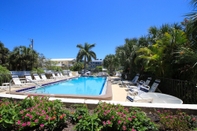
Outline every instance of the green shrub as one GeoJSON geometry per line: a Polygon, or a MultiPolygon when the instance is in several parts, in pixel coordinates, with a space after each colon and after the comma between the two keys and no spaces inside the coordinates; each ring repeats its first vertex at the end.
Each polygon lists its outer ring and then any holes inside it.
{"type": "Polygon", "coordinates": [[[138,108],[132,108],[134,107],[127,108],[120,105],[116,105],[104,103],[99,103],[92,113],[88,108],[86,104],[77,104],[72,106],[72,110],[74,111],[70,113],[65,107],[64,109],[63,103],[58,100],[50,101],[48,97],[32,96],[27,96],[24,100],[18,101],[11,99],[4,99],[0,100],[0,131],[27,131],[46,130],[48,131],[57,130],[61,131],[65,127],[67,122],[72,122],[75,127],[74,129],[78,131],[133,131],[155,131],[159,129],[164,130],[196,130],[197,125],[196,118],[192,116],[187,115],[186,113],[179,110],[175,113],[167,110],[161,111],[156,111],[159,117],[160,123],[159,121],[160,127],[154,123],[147,117],[145,113],[138,108]]]}
{"type": "Polygon", "coordinates": [[[1,100],[0,101],[0,130],[9,131],[13,129],[15,129],[16,125],[15,124],[17,118],[18,120],[19,104],[17,102],[12,99],[3,99],[1,100]]]}
{"type": "Polygon", "coordinates": [[[62,104],[59,100],[49,101],[48,97],[30,96],[27,97],[27,98],[19,102],[13,102],[9,100],[1,102],[0,112],[1,112],[0,124],[3,125],[1,130],[6,130],[7,128],[14,130],[22,130],[20,131],[28,130],[32,130],[36,129],[43,130],[45,129],[50,130],[59,130],[64,127],[65,123],[69,116],[69,114],[67,110],[63,109],[63,105],[62,104]]]}
{"type": "Polygon", "coordinates": [[[0,65],[0,85],[2,85],[2,83],[6,82],[10,82],[11,78],[10,72],[7,68],[0,65]]]}
{"type": "Polygon", "coordinates": [[[80,119],[89,114],[89,108],[88,110],[87,105],[83,104],[76,104],[71,107],[72,108],[76,109],[75,110],[75,112],[70,113],[71,121],[74,125],[76,123],[79,122],[80,119]]]}
{"type": "Polygon", "coordinates": [[[160,122],[161,122],[165,129],[170,130],[175,130],[180,131],[178,130],[184,131],[188,130],[193,129],[196,127],[196,118],[194,117],[192,117],[185,113],[186,112],[181,112],[181,110],[176,111],[176,112],[174,115],[172,111],[168,110],[164,110],[162,111],[158,110],[157,112],[160,118],[160,122]]]}
{"type": "Polygon", "coordinates": [[[98,114],[98,116],[101,121],[101,123],[100,123],[103,127],[102,131],[124,131],[122,130],[129,131],[151,131],[158,130],[156,126],[142,111],[138,110],[134,110],[130,111],[130,110],[120,105],[116,105],[104,103],[100,103],[94,111],[94,112],[98,114]]]}
{"type": "Polygon", "coordinates": [[[98,114],[93,114],[91,115],[87,114],[83,116],[76,125],[75,128],[76,131],[101,131],[102,127],[101,123],[100,125],[100,120],[97,115],[98,114]]]}
{"type": "Polygon", "coordinates": [[[40,74],[45,73],[43,69],[41,68],[33,68],[31,72],[33,74],[40,74]]]}

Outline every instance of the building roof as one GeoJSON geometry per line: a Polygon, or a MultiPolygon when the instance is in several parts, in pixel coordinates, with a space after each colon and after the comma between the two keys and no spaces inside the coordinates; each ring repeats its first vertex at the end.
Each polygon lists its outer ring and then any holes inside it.
{"type": "Polygon", "coordinates": [[[52,61],[72,61],[76,59],[74,58],[59,58],[55,59],[49,59],[52,61]]]}
{"type": "Polygon", "coordinates": [[[93,60],[90,62],[103,62],[103,60],[93,60]]]}

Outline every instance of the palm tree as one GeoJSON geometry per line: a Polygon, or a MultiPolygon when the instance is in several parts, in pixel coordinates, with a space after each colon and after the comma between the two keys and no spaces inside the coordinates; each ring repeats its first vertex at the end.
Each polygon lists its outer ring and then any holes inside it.
{"type": "Polygon", "coordinates": [[[96,59],[96,56],[95,51],[94,53],[91,49],[96,46],[94,45],[96,44],[91,44],[85,43],[84,46],[80,44],[79,44],[76,46],[80,49],[77,55],[76,61],[78,62],[83,61],[84,61],[84,74],[86,70],[86,64],[92,61],[92,57],[94,59],[96,59]]]}
{"type": "Polygon", "coordinates": [[[112,54],[110,54],[106,56],[103,61],[103,66],[108,69],[109,73],[109,74],[113,74],[113,70],[114,72],[115,70],[119,65],[119,64],[118,60],[116,56],[112,54]]]}
{"type": "Polygon", "coordinates": [[[153,72],[151,73],[156,74],[156,76],[160,76],[164,74],[163,65],[162,66],[163,62],[163,53],[162,48],[157,45],[159,44],[154,44],[154,45],[147,47],[140,48],[138,51],[136,51],[138,57],[136,57],[135,62],[136,63],[141,63],[143,67],[145,72],[153,72]]]}
{"type": "Polygon", "coordinates": [[[149,43],[151,42],[149,42],[147,37],[145,36],[143,36],[139,38],[138,42],[138,46],[141,47],[145,47],[149,46],[149,43]]]}
{"type": "Polygon", "coordinates": [[[150,27],[148,31],[149,31],[148,38],[152,45],[153,44],[154,44],[158,38],[159,34],[159,29],[155,26],[151,26],[153,27],[150,27]]]}
{"type": "Polygon", "coordinates": [[[158,76],[163,76],[172,77],[175,70],[174,70],[177,66],[174,61],[177,61],[175,57],[175,56],[174,52],[178,50],[178,48],[182,46],[186,46],[187,40],[185,33],[177,27],[175,28],[172,24],[172,27],[168,27],[168,25],[164,25],[160,28],[162,29],[157,32],[160,32],[155,43],[148,47],[140,48],[137,52],[137,57],[134,62],[143,63],[145,71],[149,71],[152,72],[158,76]]]}
{"type": "Polygon", "coordinates": [[[186,16],[186,20],[185,18],[184,22],[182,22],[185,27],[185,31],[187,35],[189,40],[193,47],[191,48],[195,48],[197,51],[197,39],[196,41],[197,37],[197,9],[196,11],[197,5],[197,0],[191,0],[190,4],[194,7],[194,9],[190,14],[189,12],[186,16]]]}
{"type": "Polygon", "coordinates": [[[124,68],[124,69],[129,71],[130,74],[132,71],[133,70],[138,71],[134,69],[134,60],[136,56],[136,51],[139,47],[138,42],[139,41],[135,38],[131,39],[125,39],[125,43],[124,46],[120,46],[116,48],[116,55],[119,61],[124,68]]]}

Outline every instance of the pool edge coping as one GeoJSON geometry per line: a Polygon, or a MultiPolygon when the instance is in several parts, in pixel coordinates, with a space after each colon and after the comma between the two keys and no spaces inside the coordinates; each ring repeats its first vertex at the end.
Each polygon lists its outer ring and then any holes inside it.
{"type": "MultiPolygon", "coordinates": [[[[33,87],[22,88],[19,90],[8,92],[5,93],[7,94],[21,95],[25,95],[40,96],[45,96],[59,98],[66,98],[81,99],[92,99],[96,100],[94,99],[99,100],[112,100],[113,95],[112,94],[112,88],[111,81],[107,78],[106,77],[107,86],[106,90],[106,94],[98,96],[94,96],[78,95],[65,95],[49,94],[43,94],[35,93],[31,93],[17,92],[28,88],[35,88],[33,87]]],[[[44,84],[42,85],[47,85],[45,84],[44,84]]]]}

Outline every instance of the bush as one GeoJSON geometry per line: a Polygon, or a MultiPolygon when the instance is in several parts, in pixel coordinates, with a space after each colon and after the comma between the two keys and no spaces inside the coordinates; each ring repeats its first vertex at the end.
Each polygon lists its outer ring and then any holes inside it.
{"type": "Polygon", "coordinates": [[[100,125],[100,120],[97,115],[98,114],[93,114],[91,115],[87,114],[83,116],[76,125],[75,127],[76,131],[101,131],[102,127],[101,123],[100,125]]]}
{"type": "Polygon", "coordinates": [[[40,74],[45,73],[43,69],[41,68],[33,68],[31,72],[33,74],[40,74]]]}
{"type": "Polygon", "coordinates": [[[166,128],[164,129],[171,130],[184,131],[188,130],[193,129],[196,127],[196,118],[194,117],[192,117],[188,115],[184,112],[179,111],[181,110],[176,111],[176,112],[174,115],[172,111],[166,110],[162,111],[158,110],[157,112],[159,116],[160,120],[160,123],[166,128]]]}
{"type": "Polygon", "coordinates": [[[100,103],[95,109],[95,113],[97,113],[99,118],[100,118],[101,122],[100,124],[104,126],[103,127],[102,131],[123,131],[121,130],[130,131],[128,130],[134,131],[138,130],[139,131],[151,131],[158,130],[156,126],[142,111],[138,110],[132,110],[132,111],[120,105],[115,105],[104,103],[100,103]]]}
{"type": "Polygon", "coordinates": [[[0,65],[0,84],[1,86],[3,82],[9,82],[11,79],[10,71],[5,67],[4,67],[0,65]]]}
{"type": "Polygon", "coordinates": [[[70,107],[75,109],[75,112],[72,112],[70,115],[71,121],[73,124],[78,123],[80,119],[89,114],[89,111],[86,105],[84,104],[76,104],[74,105],[72,106],[74,107],[70,107]]]}
{"type": "Polygon", "coordinates": [[[59,100],[51,101],[46,97],[30,96],[27,97],[27,98],[19,102],[13,102],[9,100],[6,100],[2,101],[0,110],[1,112],[0,124],[4,126],[1,127],[3,131],[10,127],[12,130],[32,130],[37,129],[42,130],[46,129],[50,130],[61,129],[65,122],[68,118],[68,111],[64,109],[63,108],[62,104],[59,100]]]}
{"type": "Polygon", "coordinates": [[[19,104],[15,101],[12,99],[3,99],[1,100],[0,101],[0,130],[3,131],[12,131],[10,130],[15,129],[16,125],[15,126],[16,121],[18,118],[18,113],[20,109],[19,108],[19,104]]]}
{"type": "Polygon", "coordinates": [[[18,101],[11,99],[4,99],[0,100],[0,131],[34,131],[38,130],[53,131],[60,131],[67,127],[67,123],[72,123],[74,130],[79,131],[141,131],[145,131],[168,130],[178,130],[182,131],[196,130],[197,125],[196,120],[194,116],[187,115],[186,113],[179,110],[175,113],[167,110],[162,111],[158,111],[156,113],[159,117],[159,123],[153,123],[150,119],[141,109],[132,107],[128,108],[124,107],[120,105],[116,105],[104,103],[99,103],[97,107],[93,110],[89,110],[85,104],[76,104],[71,107],[67,110],[59,100],[49,101],[49,97],[33,96],[27,96],[23,101],[18,101]]]}

